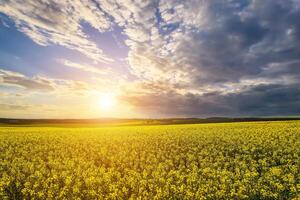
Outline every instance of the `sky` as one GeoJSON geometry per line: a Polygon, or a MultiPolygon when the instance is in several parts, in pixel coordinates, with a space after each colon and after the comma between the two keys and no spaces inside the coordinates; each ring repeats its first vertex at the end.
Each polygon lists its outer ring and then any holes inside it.
{"type": "Polygon", "coordinates": [[[128,118],[202,117],[224,116],[229,117],[264,116],[300,116],[300,0],[136,0],[25,0],[0,0],[0,117],[19,118],[98,118],[105,117],[128,118]],[[103,106],[103,99],[110,102],[110,108],[103,106]]]}

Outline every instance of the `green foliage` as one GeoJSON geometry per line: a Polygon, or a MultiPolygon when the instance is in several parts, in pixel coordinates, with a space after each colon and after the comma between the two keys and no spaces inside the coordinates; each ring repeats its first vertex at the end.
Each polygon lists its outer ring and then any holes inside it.
{"type": "Polygon", "coordinates": [[[4,127],[0,128],[0,199],[294,199],[300,198],[300,122],[269,122],[214,124],[153,126],[91,128],[4,127]]]}

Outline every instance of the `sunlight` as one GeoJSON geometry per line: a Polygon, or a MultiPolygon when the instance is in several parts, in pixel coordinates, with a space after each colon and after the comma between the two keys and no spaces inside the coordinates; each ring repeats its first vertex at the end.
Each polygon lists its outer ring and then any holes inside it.
{"type": "Polygon", "coordinates": [[[98,101],[99,107],[102,109],[100,110],[108,111],[112,110],[116,104],[116,99],[114,95],[109,93],[104,93],[106,94],[101,94],[98,101]]]}

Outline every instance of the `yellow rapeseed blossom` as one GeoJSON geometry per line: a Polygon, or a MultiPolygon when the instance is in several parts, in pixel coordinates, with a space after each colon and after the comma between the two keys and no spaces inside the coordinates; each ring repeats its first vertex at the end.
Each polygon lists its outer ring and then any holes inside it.
{"type": "Polygon", "coordinates": [[[115,127],[90,128],[20,127],[0,127],[0,199],[107,199],[295,199],[299,199],[300,191],[300,122],[296,121],[288,122],[225,123],[215,124],[115,127]]]}

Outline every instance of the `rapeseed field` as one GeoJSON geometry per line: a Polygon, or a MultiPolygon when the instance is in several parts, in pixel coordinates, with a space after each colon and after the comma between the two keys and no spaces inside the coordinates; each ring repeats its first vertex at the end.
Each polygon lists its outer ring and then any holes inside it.
{"type": "Polygon", "coordinates": [[[149,126],[108,127],[91,128],[83,127],[0,127],[0,199],[300,199],[300,121],[282,122],[276,122],[223,123],[217,124],[179,125],[149,126]]]}

